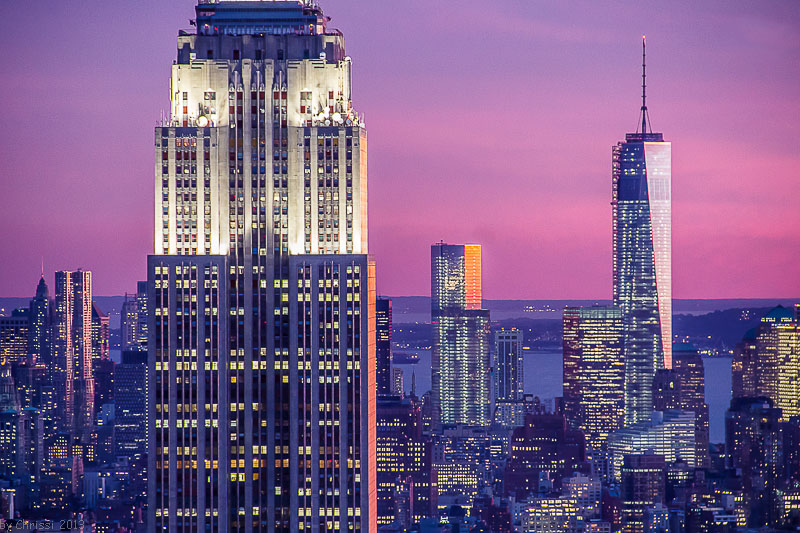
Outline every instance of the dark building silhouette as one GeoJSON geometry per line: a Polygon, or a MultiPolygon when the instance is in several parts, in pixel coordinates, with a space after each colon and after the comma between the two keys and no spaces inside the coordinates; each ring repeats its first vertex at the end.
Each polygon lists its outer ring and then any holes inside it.
{"type": "Polygon", "coordinates": [[[378,525],[384,525],[397,522],[408,527],[422,518],[436,515],[437,503],[436,473],[432,466],[433,445],[430,438],[422,434],[421,404],[416,397],[402,398],[398,396],[380,396],[377,403],[377,501],[378,525]]]}
{"type": "Polygon", "coordinates": [[[58,406],[60,423],[59,430],[78,434],[85,433],[91,425],[95,414],[94,403],[92,294],[92,272],[76,271],[61,271],[56,273],[55,305],[54,314],[54,347],[55,351],[54,372],[54,383],[59,401],[58,406]]]}
{"type": "Polygon", "coordinates": [[[563,313],[563,373],[564,409],[571,423],[585,433],[587,444],[597,453],[603,454],[607,447],[608,435],[622,427],[624,412],[625,363],[623,357],[623,317],[619,308],[598,306],[582,308],[566,307],[563,313]]]}
{"type": "Polygon", "coordinates": [[[115,362],[109,359],[105,359],[95,363],[94,371],[95,389],[95,404],[96,412],[100,411],[103,405],[114,403],[114,394],[115,362]]]}
{"type": "Polygon", "coordinates": [[[588,472],[589,467],[586,461],[585,440],[582,432],[568,427],[565,416],[561,414],[528,414],[525,418],[525,426],[513,430],[510,446],[510,456],[505,471],[505,494],[516,496],[518,501],[538,492],[540,477],[540,473],[547,471],[558,487],[561,480],[576,471],[588,472]]]}
{"type": "Polygon", "coordinates": [[[148,373],[147,360],[147,352],[137,351],[123,351],[121,363],[116,366],[114,374],[114,398],[115,410],[114,441],[115,447],[114,454],[118,456],[122,455],[135,459],[139,459],[147,453],[147,377],[148,373]]]}
{"type": "Polygon", "coordinates": [[[479,497],[474,500],[470,516],[475,516],[478,523],[478,531],[485,531],[493,533],[514,533],[513,520],[507,502],[501,501],[495,498],[489,497],[479,497]]]}
{"type": "Polygon", "coordinates": [[[393,333],[392,304],[392,300],[387,298],[378,298],[376,301],[376,379],[377,391],[378,395],[392,394],[392,339],[393,333]]]}
{"type": "Polygon", "coordinates": [[[655,507],[665,503],[666,484],[665,469],[665,461],[662,455],[628,455],[623,459],[621,488],[622,510],[622,519],[623,533],[642,533],[649,531],[646,527],[648,512],[655,507]]]}
{"type": "Polygon", "coordinates": [[[782,413],[769,398],[734,398],[726,415],[726,442],[729,460],[729,466],[741,472],[748,527],[777,526],[781,522],[780,501],[780,492],[786,488],[786,478],[783,428],[781,422],[782,413]]]}
{"type": "Polygon", "coordinates": [[[37,286],[35,297],[31,300],[29,308],[29,337],[28,349],[31,362],[50,365],[52,361],[52,310],[48,287],[42,274],[37,286]]]}
{"type": "Polygon", "coordinates": [[[694,346],[687,344],[674,344],[673,349],[673,369],[659,369],[654,379],[653,393],[654,407],[655,411],[664,411],[674,409],[693,412],[695,416],[695,442],[696,446],[695,459],[697,467],[704,468],[709,465],[709,408],[705,401],[705,375],[702,357],[694,346]]]}

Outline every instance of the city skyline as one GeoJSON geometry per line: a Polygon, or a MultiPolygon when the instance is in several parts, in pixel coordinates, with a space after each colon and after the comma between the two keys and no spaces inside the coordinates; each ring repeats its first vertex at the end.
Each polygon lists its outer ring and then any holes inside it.
{"type": "MultiPolygon", "coordinates": [[[[740,91],[793,80],[799,26],[764,35],[795,15],[767,1],[755,22],[720,3],[644,7],[608,0],[600,11],[583,0],[564,5],[461,2],[444,6],[419,0],[387,7],[359,2],[337,10],[338,0],[192,0],[189,26],[173,25],[171,47],[154,38],[172,9],[139,3],[139,19],[116,5],[114,24],[103,15],[108,5],[88,0],[72,10],[54,6],[15,45],[15,60],[33,72],[51,59],[80,79],[77,91],[44,76],[45,98],[31,90],[9,100],[10,117],[31,98],[31,114],[62,106],[48,121],[18,120],[0,143],[12,153],[0,165],[41,168],[35,178],[5,180],[8,217],[6,249],[23,264],[41,246],[61,262],[79,251],[80,265],[58,265],[51,288],[44,256],[32,300],[1,297],[0,322],[0,528],[120,533],[334,533],[731,533],[735,531],[800,531],[800,302],[789,297],[797,290],[796,147],[758,132],[775,123],[747,113],[776,106],[770,91],[737,103],[740,91]],[[159,81],[170,100],[150,129],[148,172],[138,175],[138,119],[159,108],[144,93],[159,57],[171,72],[159,81]],[[638,33],[636,97],[627,93],[629,30],[655,27],[666,54],[638,33]],[[742,66],[783,65],[766,50],[785,52],[788,71],[765,77],[742,66]],[[104,121],[82,115],[77,136],[68,115],[88,100],[104,121]],[[138,189],[148,192],[152,227],[138,219],[138,189]],[[679,300],[693,285],[729,299],[679,300]],[[730,295],[730,291],[781,291],[779,301],[730,295]],[[417,272],[418,248],[431,242],[426,275],[417,272]],[[725,25],[692,41],[709,17],[725,25]],[[594,299],[595,275],[603,275],[607,300],[594,299]],[[153,247],[140,251],[136,235],[148,230],[153,247]],[[38,191],[35,203],[14,198],[29,186],[38,191]],[[148,51],[153,42],[175,53],[168,59],[148,51]],[[606,146],[603,166],[592,155],[599,138],[606,146]],[[124,85],[143,58],[149,71],[124,85]],[[103,271],[108,289],[125,295],[100,297],[103,271]],[[636,126],[619,124],[637,106],[636,126]],[[27,62],[22,39],[40,54],[27,62]],[[715,88],[700,108],[703,82],[715,88]],[[371,44],[348,48],[345,35],[371,44]],[[372,109],[378,109],[375,132],[368,133],[372,109]],[[143,31],[134,44],[125,37],[135,27],[143,31]],[[602,167],[603,195],[593,189],[602,167]],[[722,58],[735,49],[735,69],[722,58]],[[102,68],[82,73],[74,62],[102,68]],[[593,248],[602,232],[605,252],[593,248]],[[586,122],[558,122],[579,114],[586,122]],[[378,104],[369,93],[382,86],[378,104]],[[66,153],[53,165],[48,154],[66,153]],[[137,97],[125,92],[141,82],[137,97]]],[[[795,114],[788,102],[773,115],[788,122],[795,114]]],[[[9,270],[0,283],[24,287],[9,270]]]]}
{"type": "MultiPolygon", "coordinates": [[[[674,155],[674,291],[677,298],[793,296],[799,290],[800,265],[792,258],[799,242],[796,182],[790,179],[799,159],[791,144],[798,127],[790,122],[798,103],[790,97],[800,75],[796,66],[798,9],[772,1],[754,10],[743,4],[721,11],[712,4],[665,9],[633,7],[624,23],[613,20],[620,5],[603,10],[543,6],[538,10],[466,2],[457,13],[430,6],[415,2],[387,7],[330,1],[323,4],[349,38],[350,53],[361,60],[355,95],[372,131],[372,210],[382,214],[373,221],[371,247],[379,265],[379,293],[398,295],[425,294],[428,285],[427,246],[439,240],[482,243],[485,298],[608,298],[611,266],[608,149],[621,132],[633,129],[637,116],[638,79],[637,37],[649,34],[651,120],[679,146],[674,155]],[[418,28],[430,30],[395,50],[374,43],[390,42],[418,28]],[[514,287],[503,283],[506,267],[528,272],[534,264],[537,276],[520,277],[514,287]],[[486,39],[452,42],[455,32],[480,30],[486,39]],[[497,54],[482,77],[467,66],[497,54]],[[509,86],[520,93],[519,99],[497,99],[509,86]],[[474,109],[466,107],[477,95],[490,103],[474,109]],[[416,63],[402,58],[425,50],[425,59],[416,63]],[[486,176],[496,189],[488,194],[480,187],[486,176]],[[406,76],[437,83],[403,84],[406,76]],[[391,10],[393,26],[365,22],[386,19],[391,10]],[[384,66],[395,57],[403,74],[384,66]],[[415,191],[427,192],[411,205],[408,195],[415,191]],[[385,101],[411,101],[413,105],[394,107],[385,101]],[[488,128],[467,128],[475,117],[488,128]],[[419,216],[407,217],[410,205],[419,216]],[[502,52],[515,49],[514,60],[502,52]]],[[[147,11],[148,4],[137,5],[135,13],[90,2],[77,8],[34,2],[0,8],[11,29],[0,38],[6,47],[35,24],[43,36],[18,53],[13,64],[5,57],[3,89],[18,96],[9,118],[20,128],[2,133],[8,152],[0,171],[20,178],[3,183],[8,209],[4,211],[5,247],[17,251],[4,257],[0,295],[26,296],[44,255],[47,271],[84,267],[95,272],[96,295],[123,294],[144,277],[145,261],[137,260],[151,251],[150,189],[139,186],[149,173],[150,127],[169,103],[163,87],[169,71],[155,69],[173,54],[173,27],[185,27],[192,1],[160,7],[147,43],[137,39],[143,27],[134,14],[147,11]],[[114,76],[95,75],[121,48],[138,50],[114,76]],[[55,120],[64,133],[56,143],[38,143],[39,119],[55,120]],[[49,215],[32,219],[20,210],[34,194],[49,215]],[[56,107],[40,90],[56,85],[63,96],[56,107]],[[80,130],[97,133],[98,143],[74,142],[80,130]],[[107,32],[113,32],[115,47],[102,47],[107,32]],[[54,52],[52,38],[67,45],[54,52]],[[42,246],[21,245],[21,237],[42,246]]]]}

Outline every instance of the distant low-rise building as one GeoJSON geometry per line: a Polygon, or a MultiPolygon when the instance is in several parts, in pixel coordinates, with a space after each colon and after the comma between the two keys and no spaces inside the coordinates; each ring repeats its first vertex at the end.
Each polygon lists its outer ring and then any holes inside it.
{"type": "Polygon", "coordinates": [[[567,497],[559,498],[537,498],[530,501],[523,516],[522,531],[526,533],[578,533],[584,530],[584,519],[581,514],[580,508],[576,500],[567,497]]]}

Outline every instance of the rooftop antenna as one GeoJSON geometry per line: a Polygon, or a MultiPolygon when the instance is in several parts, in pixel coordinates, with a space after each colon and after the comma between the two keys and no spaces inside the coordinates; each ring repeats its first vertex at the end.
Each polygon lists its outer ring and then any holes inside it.
{"type": "MultiPolygon", "coordinates": [[[[646,103],[646,37],[644,34],[642,37],[642,94],[641,121],[641,130],[642,134],[647,133],[647,125],[649,121],[649,115],[646,103]]],[[[652,134],[652,127],[650,127],[650,131],[652,134]]]]}

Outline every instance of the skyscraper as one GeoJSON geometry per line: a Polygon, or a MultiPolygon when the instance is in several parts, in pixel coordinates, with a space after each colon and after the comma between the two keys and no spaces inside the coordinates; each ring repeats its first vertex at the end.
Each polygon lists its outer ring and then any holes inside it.
{"type": "Polygon", "coordinates": [[[148,300],[147,281],[139,281],[137,284],[137,292],[135,297],[136,301],[136,308],[138,315],[138,325],[136,333],[137,334],[136,349],[143,351],[147,351],[148,333],[148,300]]]}
{"type": "Polygon", "coordinates": [[[179,32],[177,59],[172,67],[170,116],[155,131],[156,178],[155,253],[148,261],[150,411],[149,504],[151,531],[376,531],[375,486],[375,267],[367,255],[367,135],[351,101],[351,65],[341,32],[328,29],[325,14],[309,2],[202,1],[196,8],[196,33],[179,32]]]}
{"type": "Polygon", "coordinates": [[[29,346],[28,351],[33,363],[42,363],[49,366],[52,359],[52,324],[51,305],[48,288],[43,274],[37,286],[35,297],[31,300],[29,308],[29,346]]]}
{"type": "Polygon", "coordinates": [[[387,298],[378,298],[376,304],[376,378],[378,394],[392,394],[392,382],[392,300],[387,298]]]}
{"type": "Polygon", "coordinates": [[[516,329],[500,330],[495,332],[494,346],[495,406],[495,422],[509,428],[520,426],[524,423],[524,407],[522,403],[524,392],[524,370],[522,350],[523,335],[521,331],[516,329]]]}
{"type": "Polygon", "coordinates": [[[580,431],[570,428],[565,417],[557,414],[528,414],[525,418],[525,425],[514,430],[511,438],[510,455],[505,468],[505,486],[507,494],[514,495],[520,501],[537,492],[541,474],[547,472],[559,485],[564,477],[575,472],[589,473],[590,468],[586,460],[584,436],[580,431]]]}
{"type": "Polygon", "coordinates": [[[107,361],[109,358],[109,349],[110,321],[108,315],[104,313],[94,301],[92,303],[92,333],[93,365],[97,365],[102,361],[107,361]]]}
{"type": "Polygon", "coordinates": [[[29,338],[29,329],[30,325],[28,309],[17,309],[12,312],[12,316],[8,317],[0,317],[0,362],[17,363],[25,362],[28,358],[29,338]]]}
{"type": "Polygon", "coordinates": [[[94,413],[93,344],[92,297],[92,273],[78,270],[55,272],[55,283],[54,344],[55,349],[54,382],[58,397],[64,399],[60,411],[60,430],[78,435],[84,433],[91,425],[94,413]]]}
{"type": "Polygon", "coordinates": [[[774,526],[778,525],[780,518],[778,507],[780,492],[786,488],[783,429],[781,422],[782,414],[769,398],[734,398],[725,418],[726,448],[730,467],[741,471],[747,517],[747,525],[751,527],[774,526]]]}
{"type": "Polygon", "coordinates": [[[707,467],[709,459],[709,406],[705,402],[705,376],[703,360],[700,354],[694,346],[682,343],[673,345],[673,369],[662,369],[657,372],[654,384],[654,408],[658,411],[673,409],[694,412],[695,418],[696,463],[698,467],[707,467]]]}
{"type": "Polygon", "coordinates": [[[643,39],[643,56],[641,130],[626,135],[626,140],[613,147],[613,293],[614,305],[622,310],[625,323],[625,424],[633,424],[648,420],[652,406],[652,385],[656,369],[672,367],[671,220],[671,143],[663,141],[663,134],[652,132],[646,102],[646,82],[643,39]]]}
{"type": "Polygon", "coordinates": [[[137,292],[134,294],[126,294],[121,311],[121,344],[122,350],[135,351],[147,351],[147,339],[148,335],[147,322],[148,317],[147,292],[147,281],[137,283],[137,292]]]}
{"type": "Polygon", "coordinates": [[[481,249],[479,245],[454,245],[439,243],[431,246],[431,291],[432,319],[434,336],[432,354],[432,390],[434,414],[434,426],[438,428],[444,424],[486,425],[490,422],[489,341],[489,311],[482,309],[481,274],[481,249]]]}
{"type": "Polygon", "coordinates": [[[648,454],[643,455],[629,455],[625,457],[622,467],[621,495],[623,500],[622,519],[624,533],[644,533],[651,530],[646,527],[647,510],[665,503],[665,459],[662,455],[648,454]]]}
{"type": "Polygon", "coordinates": [[[139,319],[138,303],[135,295],[130,295],[126,293],[125,298],[122,305],[121,312],[120,342],[122,350],[130,350],[135,348],[139,337],[138,333],[139,319]]]}
{"type": "Polygon", "coordinates": [[[763,317],[758,328],[747,333],[742,341],[736,348],[732,365],[734,398],[742,398],[763,396],[771,399],[775,407],[781,410],[784,420],[800,415],[800,325],[790,309],[778,306],[763,317]]]}
{"type": "Polygon", "coordinates": [[[624,410],[624,375],[625,367],[623,355],[623,321],[620,309],[613,307],[598,307],[585,308],[566,307],[563,313],[563,388],[565,411],[571,423],[582,430],[586,437],[587,445],[597,452],[605,451],[608,435],[622,426],[624,410]]]}

